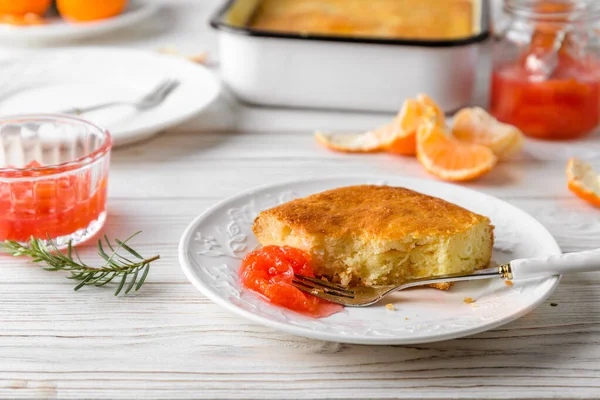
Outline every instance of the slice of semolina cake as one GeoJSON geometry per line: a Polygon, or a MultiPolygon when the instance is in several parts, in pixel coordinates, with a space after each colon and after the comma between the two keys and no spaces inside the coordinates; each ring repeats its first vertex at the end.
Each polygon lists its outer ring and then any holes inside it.
{"type": "MultiPolygon", "coordinates": [[[[299,248],[310,253],[313,258],[313,267],[316,274],[345,285],[364,285],[369,286],[401,283],[410,279],[454,273],[467,273],[485,267],[490,261],[493,243],[493,227],[488,218],[474,213],[449,202],[404,188],[384,186],[365,185],[339,188],[292,201],[260,213],[254,222],[253,231],[262,245],[283,245],[299,248]]],[[[449,288],[448,284],[436,286],[442,289],[449,288]]]]}

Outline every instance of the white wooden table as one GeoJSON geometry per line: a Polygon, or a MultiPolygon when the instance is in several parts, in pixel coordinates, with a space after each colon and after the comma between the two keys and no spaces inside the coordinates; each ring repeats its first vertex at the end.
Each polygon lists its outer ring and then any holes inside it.
{"type": "MultiPolygon", "coordinates": [[[[383,155],[349,156],[327,152],[316,145],[311,135],[314,128],[353,129],[367,128],[385,121],[389,116],[260,109],[240,106],[226,96],[195,120],[144,143],[114,151],[109,190],[108,236],[122,237],[140,229],[144,232],[134,243],[144,255],[161,254],[161,260],[154,265],[147,282],[137,295],[114,298],[110,289],[86,288],[76,293],[63,273],[50,273],[16,259],[0,256],[0,398],[321,398],[600,398],[600,274],[566,276],[555,294],[530,315],[498,329],[472,337],[434,344],[391,347],[350,346],[309,340],[281,334],[232,315],[205,298],[185,279],[177,261],[177,245],[181,233],[192,219],[216,201],[261,184],[297,178],[344,173],[396,174],[431,179],[414,160],[383,155]]],[[[555,235],[564,251],[590,249],[600,245],[600,213],[575,198],[566,190],[563,161],[542,161],[523,156],[519,161],[499,165],[488,177],[468,186],[505,199],[535,216],[555,235]]],[[[93,42],[99,45],[131,46],[152,49],[173,45],[185,52],[209,51],[212,61],[216,61],[216,43],[205,21],[219,1],[163,1],[167,6],[155,24],[93,42]]],[[[94,246],[85,249],[83,257],[93,257],[94,246]]]]}

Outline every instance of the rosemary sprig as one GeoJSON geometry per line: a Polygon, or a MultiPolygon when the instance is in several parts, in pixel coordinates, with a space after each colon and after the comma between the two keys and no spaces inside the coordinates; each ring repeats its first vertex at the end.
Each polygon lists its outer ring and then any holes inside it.
{"type": "Polygon", "coordinates": [[[103,243],[102,239],[98,240],[98,254],[105,262],[102,266],[97,268],[89,266],[82,261],[76,249],[70,241],[65,252],[61,252],[53,241],[48,239],[48,246],[43,240],[31,238],[27,244],[23,245],[15,241],[5,241],[2,245],[4,251],[16,257],[30,257],[32,262],[48,264],[43,269],[50,271],[70,271],[68,278],[80,281],[74,288],[75,292],[84,286],[104,286],[116,278],[120,278],[120,282],[115,292],[116,297],[125,287],[124,294],[128,294],[132,289],[139,290],[144,283],[149,272],[151,263],[159,259],[159,255],[146,259],[126,244],[141,232],[137,232],[122,242],[116,238],[114,247],[105,234],[103,243]],[[118,252],[122,250],[128,252],[133,261],[118,252]],[[108,254],[104,249],[104,245],[110,250],[108,254]],[[72,257],[74,252],[76,260],[72,257]]]}

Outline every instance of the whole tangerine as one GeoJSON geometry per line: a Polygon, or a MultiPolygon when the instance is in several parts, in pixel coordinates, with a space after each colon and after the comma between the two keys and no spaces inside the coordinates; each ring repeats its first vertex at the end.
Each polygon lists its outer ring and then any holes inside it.
{"type": "Polygon", "coordinates": [[[43,15],[47,11],[51,4],[52,0],[0,0],[0,15],[10,15],[23,16],[27,14],[35,14],[39,16],[43,15]]]}
{"type": "Polygon", "coordinates": [[[78,22],[93,21],[114,17],[122,13],[126,6],[128,1],[126,0],[104,0],[100,1],[78,0],[57,0],[57,8],[61,16],[65,19],[78,22]]]}

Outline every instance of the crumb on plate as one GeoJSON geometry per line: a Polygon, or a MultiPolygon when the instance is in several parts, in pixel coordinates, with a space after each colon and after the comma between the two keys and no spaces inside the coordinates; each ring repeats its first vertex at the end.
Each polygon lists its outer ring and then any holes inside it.
{"type": "Polygon", "coordinates": [[[179,55],[179,53],[176,48],[170,47],[165,47],[158,49],[158,52],[164,54],[179,55]]]}
{"type": "Polygon", "coordinates": [[[509,286],[513,286],[513,282],[510,280],[506,280],[505,283],[505,285],[509,286]]]}
{"type": "Polygon", "coordinates": [[[206,61],[208,56],[207,52],[202,52],[200,53],[195,55],[187,56],[188,60],[198,64],[204,64],[206,61]]]}
{"type": "Polygon", "coordinates": [[[202,52],[194,55],[190,55],[186,56],[180,53],[176,48],[172,47],[167,47],[159,49],[158,48],[158,52],[164,54],[176,56],[180,56],[185,58],[192,62],[199,64],[204,64],[206,61],[208,56],[207,52],[202,52]]]}
{"type": "Polygon", "coordinates": [[[466,297],[464,300],[464,303],[469,304],[471,304],[475,302],[477,300],[474,300],[474,299],[470,297],[466,297]]]}
{"type": "Polygon", "coordinates": [[[386,303],[386,308],[391,311],[395,310],[395,308],[393,304],[392,303],[388,303],[387,305],[386,303]]]}

